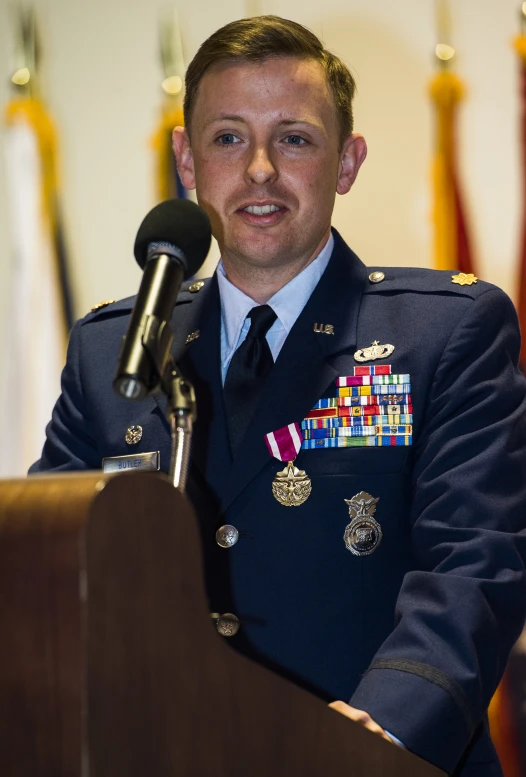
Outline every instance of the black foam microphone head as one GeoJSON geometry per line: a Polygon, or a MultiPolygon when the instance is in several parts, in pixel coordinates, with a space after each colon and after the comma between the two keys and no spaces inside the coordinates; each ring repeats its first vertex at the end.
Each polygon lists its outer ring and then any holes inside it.
{"type": "Polygon", "coordinates": [[[211,227],[209,219],[204,210],[190,200],[184,199],[174,199],[162,202],[153,208],[146,216],[139,227],[134,246],[134,255],[140,267],[144,269],[148,254],[148,248],[151,243],[170,243],[180,250],[185,256],[185,279],[195,275],[207,256],[210,247],[211,237],[211,227]]]}

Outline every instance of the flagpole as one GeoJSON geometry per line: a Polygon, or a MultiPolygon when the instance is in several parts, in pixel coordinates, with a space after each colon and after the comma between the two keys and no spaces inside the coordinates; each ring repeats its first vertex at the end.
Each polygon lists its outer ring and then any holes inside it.
{"type": "Polygon", "coordinates": [[[456,269],[469,275],[474,272],[471,248],[457,166],[456,128],[458,107],[465,94],[464,84],[453,71],[452,66],[457,52],[452,45],[452,28],[448,0],[435,0],[437,35],[438,41],[435,50],[435,57],[438,64],[438,71],[430,84],[430,93],[435,109],[435,151],[433,163],[433,211],[434,233],[434,265],[437,269],[450,270],[456,269]]]}
{"type": "Polygon", "coordinates": [[[152,140],[152,145],[155,155],[155,196],[157,203],[169,199],[189,196],[188,192],[184,189],[177,172],[171,139],[173,127],[184,125],[183,106],[185,66],[179,20],[177,10],[169,10],[162,14],[159,22],[160,54],[164,77],[161,83],[163,98],[159,121],[152,140]]]}
{"type": "Polygon", "coordinates": [[[24,475],[29,466],[40,454],[52,408],[60,392],[60,374],[64,362],[68,330],[67,313],[69,309],[65,265],[58,206],[58,170],[56,134],[54,125],[39,95],[37,30],[34,12],[20,9],[16,17],[16,43],[12,74],[13,97],[4,109],[7,196],[10,213],[12,271],[6,332],[4,375],[0,416],[4,444],[0,450],[0,474],[5,476],[24,475]]]}

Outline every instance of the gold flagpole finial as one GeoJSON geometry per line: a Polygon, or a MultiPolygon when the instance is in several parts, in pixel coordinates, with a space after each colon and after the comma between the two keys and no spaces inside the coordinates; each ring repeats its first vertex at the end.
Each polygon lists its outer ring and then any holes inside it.
{"type": "Polygon", "coordinates": [[[452,27],[450,10],[448,0],[435,0],[435,8],[437,35],[438,41],[435,50],[435,54],[442,70],[448,68],[456,53],[455,48],[451,45],[452,37],[451,31],[452,27]]]}
{"type": "Polygon", "coordinates": [[[179,20],[176,8],[166,10],[161,15],[159,27],[161,60],[164,76],[162,83],[163,91],[170,97],[179,97],[183,91],[185,67],[179,20]]]}
{"type": "Polygon", "coordinates": [[[524,63],[526,64],[526,2],[522,2],[519,14],[519,18],[520,30],[518,35],[514,39],[513,43],[516,51],[524,63]]]}
{"type": "Polygon", "coordinates": [[[35,12],[33,8],[18,7],[15,11],[14,25],[15,29],[15,42],[11,82],[17,90],[22,90],[31,97],[35,95],[37,84],[37,69],[39,57],[39,51],[35,12]]]}

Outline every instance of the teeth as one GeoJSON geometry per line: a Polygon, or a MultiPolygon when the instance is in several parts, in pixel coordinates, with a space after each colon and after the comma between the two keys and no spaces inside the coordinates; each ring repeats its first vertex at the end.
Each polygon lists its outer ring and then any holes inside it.
{"type": "Polygon", "coordinates": [[[264,215],[272,213],[278,211],[279,207],[275,205],[271,205],[259,206],[253,205],[255,206],[247,206],[244,210],[250,214],[259,215],[264,215]]]}

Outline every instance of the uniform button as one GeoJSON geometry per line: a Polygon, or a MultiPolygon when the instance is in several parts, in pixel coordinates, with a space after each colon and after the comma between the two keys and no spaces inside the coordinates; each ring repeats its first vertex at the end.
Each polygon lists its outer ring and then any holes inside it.
{"type": "Polygon", "coordinates": [[[237,542],[239,538],[239,532],[233,525],[223,525],[217,531],[215,537],[218,545],[223,548],[229,548],[234,546],[237,542]]]}
{"type": "Polygon", "coordinates": [[[369,281],[372,283],[378,283],[382,282],[385,278],[385,274],[383,272],[379,271],[375,271],[369,275],[369,281]]]}
{"type": "Polygon", "coordinates": [[[232,637],[236,635],[240,627],[240,621],[238,617],[231,613],[224,613],[217,618],[216,623],[216,627],[219,634],[225,637],[232,637]]]}
{"type": "Polygon", "coordinates": [[[142,426],[138,425],[133,425],[128,428],[125,435],[125,440],[127,444],[132,445],[136,444],[141,441],[143,432],[142,426]]]}
{"type": "Polygon", "coordinates": [[[203,281],[197,281],[195,282],[189,286],[188,291],[191,293],[195,293],[199,292],[201,288],[205,285],[203,281]]]}

